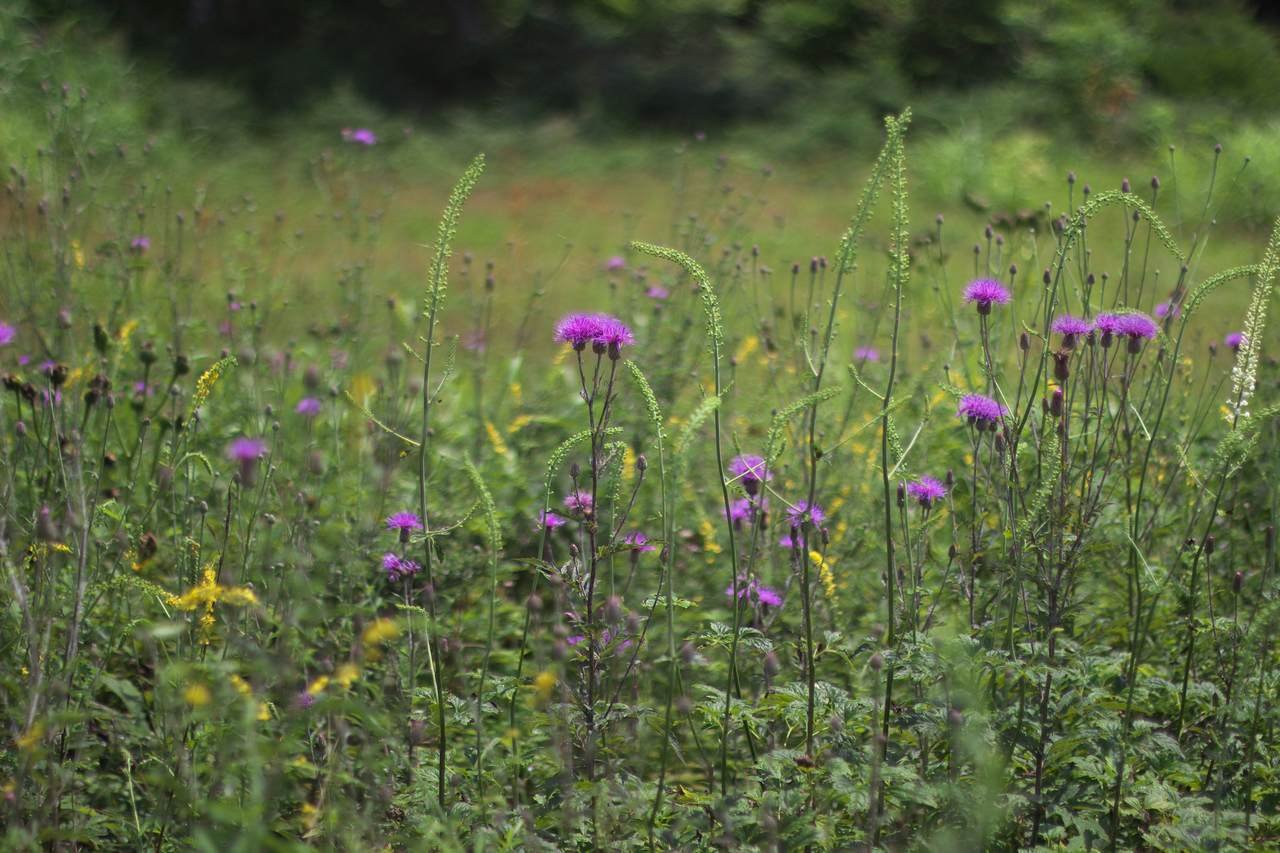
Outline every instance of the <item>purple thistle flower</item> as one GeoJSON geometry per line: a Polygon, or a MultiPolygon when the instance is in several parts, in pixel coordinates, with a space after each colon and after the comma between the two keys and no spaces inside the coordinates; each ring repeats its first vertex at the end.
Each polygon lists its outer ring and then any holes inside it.
{"type": "Polygon", "coordinates": [[[989,314],[992,304],[1006,304],[1010,302],[1011,296],[1010,292],[1001,282],[991,279],[979,279],[969,283],[964,290],[964,302],[976,304],[980,314],[989,314]]]}
{"type": "Polygon", "coordinates": [[[1141,341],[1155,337],[1159,329],[1154,320],[1142,313],[1135,312],[1126,314],[1105,313],[1099,314],[1096,319],[1096,328],[1103,332],[1102,345],[1108,346],[1112,337],[1123,337],[1128,339],[1130,353],[1137,353],[1141,341]]]}
{"type": "Polygon", "coordinates": [[[934,478],[926,475],[907,484],[906,491],[912,498],[916,499],[921,507],[929,510],[934,502],[945,497],[947,493],[946,487],[941,482],[934,478]]]}
{"type": "Polygon", "coordinates": [[[879,352],[876,348],[869,346],[861,346],[856,348],[854,353],[855,359],[861,363],[875,363],[880,361],[880,356],[879,352]]]}
{"type": "Polygon", "coordinates": [[[16,328],[6,323],[0,322],[0,346],[4,346],[10,344],[16,335],[16,328]]]}
{"type": "Polygon", "coordinates": [[[300,710],[305,710],[313,706],[316,700],[315,696],[309,692],[303,691],[296,696],[295,703],[296,707],[300,710]]]}
{"type": "Polygon", "coordinates": [[[423,523],[417,514],[410,512],[398,512],[386,517],[385,523],[388,530],[398,531],[401,542],[407,541],[412,530],[423,529],[423,523]]]}
{"type": "Polygon", "coordinates": [[[633,551],[638,553],[645,552],[652,552],[656,550],[656,546],[648,543],[648,537],[643,532],[635,531],[624,537],[624,543],[630,546],[633,551]]]}
{"type": "Polygon", "coordinates": [[[634,344],[634,335],[628,326],[612,316],[602,315],[600,319],[601,327],[593,342],[593,346],[606,348],[612,358],[616,358],[621,347],[634,344]]]}
{"type": "Polygon", "coordinates": [[[1238,352],[1245,342],[1245,336],[1240,332],[1230,332],[1224,338],[1224,344],[1234,352],[1238,352]]]}
{"type": "Polygon", "coordinates": [[[138,254],[143,254],[150,249],[151,242],[148,236],[142,235],[134,237],[130,242],[130,247],[132,251],[138,254]]]}
{"type": "Polygon", "coordinates": [[[615,255],[609,258],[606,262],[605,266],[608,271],[613,272],[624,269],[626,265],[626,261],[623,257],[615,255]]]}
{"type": "Polygon", "coordinates": [[[551,531],[566,524],[567,520],[555,513],[545,509],[541,514],[541,524],[551,531]]]}
{"type": "Polygon", "coordinates": [[[801,500],[786,509],[792,528],[799,528],[806,522],[812,523],[815,527],[821,525],[826,516],[823,510],[817,503],[810,505],[807,500],[801,500]]]}
{"type": "Polygon", "coordinates": [[[1174,303],[1168,301],[1159,303],[1155,306],[1154,313],[1157,318],[1163,319],[1171,317],[1175,319],[1181,316],[1181,307],[1174,303]]]}
{"type": "Polygon", "coordinates": [[[1085,336],[1093,330],[1093,323],[1089,320],[1071,315],[1061,315],[1054,320],[1051,326],[1051,331],[1063,336],[1065,346],[1070,348],[1074,345],[1076,338],[1085,336]]]}
{"type": "Polygon", "coordinates": [[[994,429],[996,424],[1007,411],[1003,405],[991,398],[978,394],[966,394],[961,399],[958,409],[958,416],[967,418],[973,424],[994,429]]]}
{"type": "Polygon", "coordinates": [[[760,483],[773,480],[773,473],[767,470],[767,463],[763,457],[753,454],[743,454],[733,458],[728,467],[731,474],[742,482],[744,488],[749,495],[755,495],[758,490],[760,483]]]}
{"type": "Polygon", "coordinates": [[[266,443],[261,439],[241,437],[232,441],[225,453],[230,460],[239,463],[241,484],[245,486],[251,485],[255,478],[257,464],[266,451],[266,443]]]}
{"type": "MultiPolygon", "coordinates": [[[[739,576],[738,589],[738,598],[746,600],[750,603],[778,607],[782,606],[783,600],[779,592],[774,589],[760,584],[757,580],[753,579],[748,583],[745,578],[739,576]]],[[[734,592],[732,584],[725,589],[725,595],[732,600],[734,592]]]]}
{"type": "Polygon", "coordinates": [[[565,507],[572,512],[577,512],[587,516],[591,515],[593,508],[593,499],[590,493],[584,492],[579,490],[569,494],[565,497],[564,502],[565,507]]]}
{"type": "Polygon", "coordinates": [[[556,328],[555,338],[559,341],[570,344],[575,350],[583,350],[587,344],[592,343],[601,330],[601,315],[580,313],[572,313],[562,318],[556,328]]]}
{"type": "Polygon", "coordinates": [[[750,497],[744,497],[732,501],[727,512],[727,519],[732,522],[739,523],[752,519],[756,513],[758,509],[767,509],[767,501],[763,499],[759,501],[750,497]]]}
{"type": "Polygon", "coordinates": [[[415,574],[421,569],[420,564],[413,560],[402,558],[391,552],[386,552],[382,558],[382,565],[387,574],[389,581],[395,582],[415,574]]]}
{"type": "Polygon", "coordinates": [[[800,546],[802,543],[800,539],[787,532],[782,535],[779,539],[779,546],[789,550],[800,546]]]}
{"type": "Polygon", "coordinates": [[[305,417],[310,418],[317,416],[321,410],[322,404],[317,398],[309,397],[303,397],[297,404],[295,408],[295,412],[305,417]]]}
{"type": "Polygon", "coordinates": [[[645,292],[646,296],[657,301],[666,300],[670,294],[668,288],[655,284],[649,286],[645,292]]]}
{"type": "Polygon", "coordinates": [[[227,458],[241,463],[258,461],[266,449],[266,443],[260,439],[241,437],[231,442],[227,449],[227,458]]]}

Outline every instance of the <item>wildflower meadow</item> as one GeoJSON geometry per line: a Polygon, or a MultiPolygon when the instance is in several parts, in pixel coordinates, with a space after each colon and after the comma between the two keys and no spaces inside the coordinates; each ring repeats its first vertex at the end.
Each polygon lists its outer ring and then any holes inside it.
{"type": "Polygon", "coordinates": [[[407,236],[387,210],[386,165],[406,136],[393,128],[348,126],[273,166],[318,188],[312,209],[277,211],[268,191],[205,194],[137,139],[102,137],[93,90],[51,85],[41,93],[46,135],[9,165],[0,213],[0,838],[9,850],[1104,850],[1275,849],[1280,843],[1277,517],[1280,513],[1280,406],[1269,318],[1280,261],[1280,230],[1209,249],[1236,173],[1220,149],[1172,153],[1155,179],[1093,186],[1063,163],[1044,209],[971,228],[913,202],[912,112],[891,113],[855,171],[825,175],[845,201],[839,229],[790,235],[804,255],[779,251],[764,199],[772,171],[754,167],[730,189],[724,160],[673,157],[674,181],[645,191],[672,215],[581,222],[593,234],[566,268],[558,243],[531,260],[505,248],[511,234],[468,218],[497,160],[477,154],[407,236]]]}

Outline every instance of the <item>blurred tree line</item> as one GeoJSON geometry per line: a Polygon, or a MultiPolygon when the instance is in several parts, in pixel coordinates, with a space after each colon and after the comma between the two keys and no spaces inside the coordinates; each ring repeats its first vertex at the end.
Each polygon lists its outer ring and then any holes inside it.
{"type": "Polygon", "coordinates": [[[188,75],[235,85],[256,105],[275,113],[346,83],[379,104],[420,114],[461,106],[502,110],[516,117],[567,112],[581,117],[685,128],[741,120],[805,119],[811,107],[841,105],[849,120],[867,119],[911,101],[923,119],[954,120],[980,103],[1016,111],[1020,117],[1090,133],[1124,120],[1142,98],[1171,98],[1253,113],[1274,111],[1280,103],[1280,56],[1270,7],[1229,0],[426,0],[31,0],[37,23],[86,16],[126,33],[131,48],[188,75]]]}

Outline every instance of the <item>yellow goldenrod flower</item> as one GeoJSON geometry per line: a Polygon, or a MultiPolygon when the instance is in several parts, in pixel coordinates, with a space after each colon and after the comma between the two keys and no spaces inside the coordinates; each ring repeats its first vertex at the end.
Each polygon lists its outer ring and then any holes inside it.
{"type": "Polygon", "coordinates": [[[315,696],[324,692],[330,682],[329,676],[321,675],[312,681],[307,687],[305,692],[310,695],[315,696]]]}
{"type": "Polygon", "coordinates": [[[532,422],[533,418],[529,415],[525,414],[521,414],[512,420],[507,429],[508,434],[515,434],[532,422]]]}
{"type": "Polygon", "coordinates": [[[522,385],[518,382],[511,382],[509,385],[509,392],[515,405],[518,406],[522,405],[522,385]]]}
{"type": "Polygon", "coordinates": [[[256,718],[259,721],[267,721],[271,719],[270,705],[266,702],[259,702],[256,718]]]}
{"type": "Polygon", "coordinates": [[[237,674],[232,674],[229,679],[234,690],[242,696],[247,697],[251,696],[252,692],[251,686],[241,677],[237,674]]]}
{"type": "Polygon", "coordinates": [[[759,340],[757,336],[751,335],[744,339],[735,354],[734,358],[738,364],[743,364],[750,355],[755,352],[759,345],[759,340]]]}
{"type": "Polygon", "coordinates": [[[214,363],[197,380],[196,389],[192,396],[191,409],[195,410],[200,408],[206,401],[213,388],[222,374],[237,362],[233,356],[227,356],[214,363]]]}

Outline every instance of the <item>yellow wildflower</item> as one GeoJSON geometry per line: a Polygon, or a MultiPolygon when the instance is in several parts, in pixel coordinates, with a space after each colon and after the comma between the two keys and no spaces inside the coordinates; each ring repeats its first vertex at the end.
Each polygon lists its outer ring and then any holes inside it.
{"type": "Polygon", "coordinates": [[[184,611],[193,611],[203,605],[204,612],[199,621],[204,637],[203,642],[208,642],[210,633],[216,621],[213,615],[214,604],[218,602],[233,605],[242,605],[258,603],[252,590],[242,587],[228,587],[220,585],[217,581],[215,565],[211,562],[204,569],[201,583],[179,596],[170,596],[169,601],[171,606],[184,611]]]}
{"type": "Polygon", "coordinates": [[[556,675],[549,671],[544,670],[536,675],[533,682],[539,701],[544,702],[548,701],[558,681],[556,675]]]}
{"type": "Polygon", "coordinates": [[[212,700],[211,694],[208,688],[203,684],[197,683],[193,683],[186,688],[183,693],[184,700],[190,705],[195,708],[202,707],[209,704],[212,700]]]}
{"type": "Polygon", "coordinates": [[[823,586],[825,595],[829,600],[833,600],[836,594],[836,586],[831,566],[832,560],[824,560],[822,554],[814,549],[809,552],[810,561],[819,569],[819,579],[823,586]]]}
{"type": "Polygon", "coordinates": [[[242,696],[249,697],[252,693],[251,685],[237,674],[232,674],[229,679],[234,690],[242,696]]]}
{"type": "Polygon", "coordinates": [[[507,429],[508,434],[515,434],[532,422],[533,418],[529,415],[525,414],[521,414],[512,420],[507,429]]]}
{"type": "Polygon", "coordinates": [[[271,719],[270,705],[266,702],[259,702],[256,718],[259,721],[267,721],[271,719]]]}
{"type": "Polygon", "coordinates": [[[393,640],[399,636],[400,629],[396,622],[390,619],[383,618],[374,621],[364,630],[362,638],[365,645],[378,645],[393,640]]]}
{"type": "Polygon", "coordinates": [[[329,676],[321,675],[311,682],[306,689],[307,694],[314,696],[324,692],[330,682],[329,676]]]}
{"type": "Polygon", "coordinates": [[[722,548],[718,543],[713,540],[715,528],[711,521],[705,518],[701,521],[699,530],[703,543],[704,550],[711,554],[718,554],[722,552],[722,548]]]}
{"type": "Polygon", "coordinates": [[[221,375],[230,367],[236,363],[235,357],[228,356],[212,364],[197,380],[196,389],[192,397],[191,410],[199,409],[205,402],[221,375]]]}
{"type": "Polygon", "coordinates": [[[757,336],[751,335],[744,339],[735,354],[734,358],[738,364],[743,364],[750,355],[755,352],[759,345],[759,340],[757,336]]]}
{"type": "Polygon", "coordinates": [[[350,689],[351,685],[360,678],[360,669],[356,664],[348,662],[339,666],[335,672],[333,679],[345,689],[350,689]]]}
{"type": "Polygon", "coordinates": [[[485,428],[495,453],[501,456],[508,456],[508,449],[500,433],[492,421],[485,421],[485,428]]]}
{"type": "Polygon", "coordinates": [[[630,481],[635,476],[636,455],[631,446],[627,445],[624,450],[623,464],[622,473],[625,480],[630,481]]]}
{"type": "Polygon", "coordinates": [[[85,263],[85,258],[83,250],[78,240],[74,239],[70,241],[70,246],[75,267],[80,270],[84,269],[85,263]]]}
{"type": "Polygon", "coordinates": [[[15,739],[15,743],[18,748],[23,751],[29,751],[35,748],[43,738],[45,732],[45,728],[43,722],[37,721],[26,732],[15,739]]]}
{"type": "Polygon", "coordinates": [[[515,405],[518,406],[522,405],[522,385],[518,382],[511,382],[509,385],[509,392],[515,405]]]}

